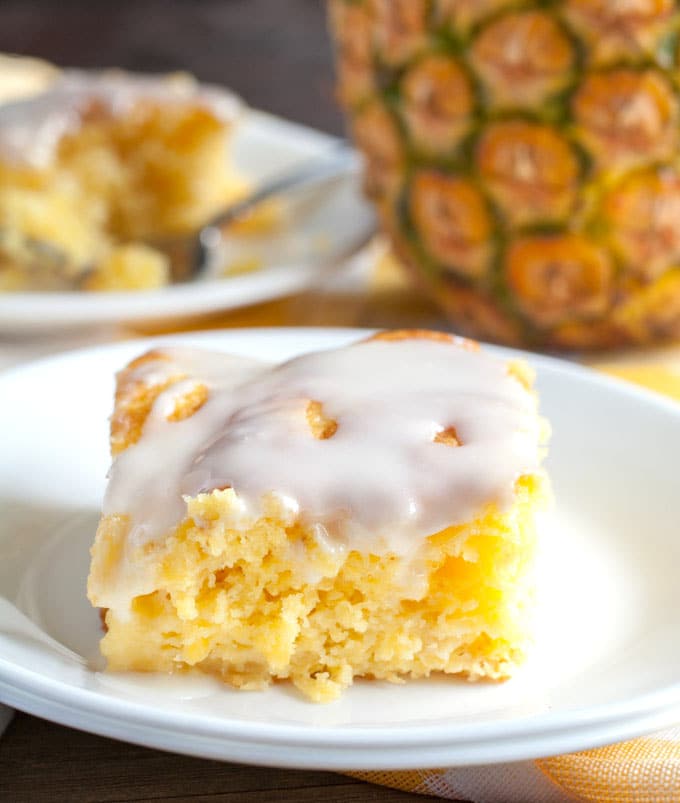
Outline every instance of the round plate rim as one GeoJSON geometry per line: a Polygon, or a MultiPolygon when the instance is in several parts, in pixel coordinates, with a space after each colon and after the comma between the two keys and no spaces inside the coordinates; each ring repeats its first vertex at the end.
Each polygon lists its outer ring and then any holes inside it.
{"type": "MultiPolygon", "coordinates": [[[[582,709],[575,708],[557,715],[549,713],[490,722],[369,727],[361,726],[316,726],[267,722],[252,722],[165,711],[138,702],[105,697],[98,692],[41,676],[0,657],[0,695],[4,702],[49,718],[49,711],[37,711],[30,701],[41,701],[57,707],[67,705],[73,714],[68,723],[63,715],[57,720],[89,730],[77,716],[97,718],[109,724],[94,731],[124,739],[124,728],[131,725],[147,733],[142,743],[157,747],[163,730],[203,739],[289,749],[304,747],[311,751],[304,762],[289,760],[284,756],[253,762],[295,766],[342,766],[344,753],[352,750],[354,768],[386,768],[390,763],[390,751],[416,750],[411,767],[434,766],[426,756],[450,754],[452,763],[463,753],[467,764],[526,759],[546,755],[546,744],[555,745],[558,752],[579,750],[633,736],[677,721],[680,717],[680,681],[626,700],[582,709]],[[328,752],[341,751],[336,760],[328,752]]],[[[0,385],[20,379],[22,373],[40,370],[45,364],[82,359],[105,352],[132,351],[161,343],[181,341],[209,345],[245,338],[309,341],[309,348],[328,346],[370,335],[375,330],[331,327],[266,327],[255,329],[222,329],[138,339],[74,350],[27,363],[0,373],[0,385]]],[[[564,373],[579,381],[585,381],[634,398],[680,418],[680,406],[655,393],[558,358],[494,346],[484,347],[506,357],[529,358],[534,366],[564,373]]],[[[168,749],[191,753],[177,744],[168,749]]],[[[398,766],[406,767],[409,761],[401,756],[398,766]]]]}

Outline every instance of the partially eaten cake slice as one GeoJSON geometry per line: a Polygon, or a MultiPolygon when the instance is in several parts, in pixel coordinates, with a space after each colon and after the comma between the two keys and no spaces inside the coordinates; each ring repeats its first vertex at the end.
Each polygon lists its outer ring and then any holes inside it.
{"type": "Polygon", "coordinates": [[[28,74],[38,71],[38,91],[29,94],[0,105],[0,291],[55,290],[115,291],[154,289],[172,280],[167,252],[153,245],[196,230],[245,191],[245,182],[237,176],[229,158],[231,137],[241,109],[240,100],[223,88],[200,84],[188,75],[147,75],[116,71],[47,70],[21,63],[28,74]]]}
{"type": "Polygon", "coordinates": [[[535,511],[545,500],[548,486],[540,467],[546,426],[539,417],[529,369],[523,363],[506,363],[469,341],[428,331],[386,332],[344,348],[307,354],[279,365],[185,347],[147,352],[119,373],[111,430],[112,468],[102,518],[94,542],[88,592],[92,604],[105,610],[106,633],[100,646],[111,670],[176,672],[195,667],[240,688],[262,688],[274,680],[290,680],[307,696],[318,701],[332,700],[358,676],[396,681],[440,672],[498,680],[509,676],[525,656],[531,637],[535,511]]]}

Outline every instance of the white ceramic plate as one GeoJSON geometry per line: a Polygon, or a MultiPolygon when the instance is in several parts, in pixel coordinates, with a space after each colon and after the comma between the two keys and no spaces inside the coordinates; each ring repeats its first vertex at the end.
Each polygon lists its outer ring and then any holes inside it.
{"type": "MultiPolygon", "coordinates": [[[[286,684],[261,692],[238,692],[208,679],[102,673],[97,654],[99,619],[84,598],[88,556],[107,470],[107,417],[110,411],[114,371],[159,338],[75,352],[0,374],[0,609],[0,700],[58,722],[151,746],[213,758],[284,766],[330,768],[405,768],[506,761],[577,750],[625,738],[680,720],[680,584],[676,581],[680,555],[677,461],[680,450],[680,406],[564,362],[532,356],[544,409],[554,428],[549,462],[557,503],[555,512],[543,521],[542,616],[535,654],[515,679],[503,684],[471,684],[451,678],[403,684],[359,682],[338,701],[324,706],[307,702],[286,684]]],[[[169,338],[169,340],[273,359],[346,343],[362,334],[354,330],[240,330],[169,338]]]]}
{"type": "MultiPolygon", "coordinates": [[[[95,293],[69,292],[47,293],[42,292],[0,294],[0,333],[20,333],[145,320],[158,320],[210,313],[256,303],[296,292],[318,279],[318,267],[292,261],[285,265],[275,265],[247,274],[174,286],[147,292],[95,293]]],[[[338,140],[325,134],[262,112],[249,110],[240,121],[231,145],[231,158],[238,172],[255,184],[324,153],[338,140]]]]}

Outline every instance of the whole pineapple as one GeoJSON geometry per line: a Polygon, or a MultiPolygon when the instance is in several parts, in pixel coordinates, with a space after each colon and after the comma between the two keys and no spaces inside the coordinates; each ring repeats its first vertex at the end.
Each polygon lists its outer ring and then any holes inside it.
{"type": "Polygon", "coordinates": [[[350,117],[353,136],[366,158],[366,185],[398,257],[433,288],[459,329],[473,335],[500,341],[567,348],[591,348],[680,337],[680,4],[669,0],[330,0],[330,19],[336,42],[339,95],[350,117]]]}

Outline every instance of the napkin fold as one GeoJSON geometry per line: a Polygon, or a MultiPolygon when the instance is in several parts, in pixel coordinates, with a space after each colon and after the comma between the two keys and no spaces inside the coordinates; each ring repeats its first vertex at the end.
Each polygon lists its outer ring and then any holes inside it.
{"type": "Polygon", "coordinates": [[[561,803],[571,801],[588,801],[594,803],[667,803],[680,800],[680,727],[674,727],[652,735],[588,751],[531,761],[483,766],[416,771],[351,773],[354,777],[405,791],[452,800],[476,803],[561,803]]]}

